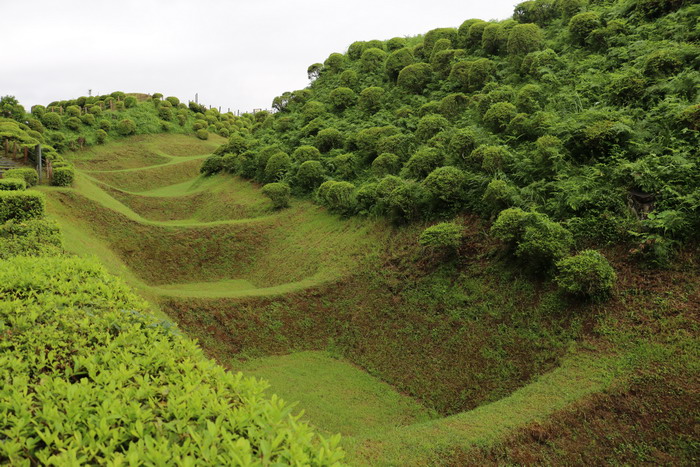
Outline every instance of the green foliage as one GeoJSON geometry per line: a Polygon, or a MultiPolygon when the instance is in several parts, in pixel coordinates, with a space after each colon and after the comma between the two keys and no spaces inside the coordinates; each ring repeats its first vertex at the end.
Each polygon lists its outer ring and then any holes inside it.
{"type": "Polygon", "coordinates": [[[596,28],[600,27],[601,22],[599,13],[592,11],[580,13],[571,18],[568,24],[568,29],[573,39],[577,44],[581,45],[585,44],[589,36],[596,28]]]}
{"type": "Polygon", "coordinates": [[[325,128],[327,129],[320,130],[316,136],[315,141],[316,147],[322,152],[327,152],[333,149],[341,148],[343,145],[343,137],[342,133],[338,130],[334,128],[325,128]]]}
{"type": "Polygon", "coordinates": [[[410,157],[410,158],[405,164],[401,172],[401,175],[406,178],[417,179],[423,179],[434,170],[442,165],[444,161],[444,156],[436,148],[424,148],[426,147],[420,149],[410,157]]]}
{"type": "Polygon", "coordinates": [[[12,178],[21,178],[26,182],[26,186],[29,187],[35,186],[38,182],[38,174],[36,170],[32,168],[16,168],[7,170],[3,174],[3,178],[7,179],[12,178]]]}
{"type": "Polygon", "coordinates": [[[559,287],[566,292],[584,298],[600,299],[607,297],[613,289],[617,277],[613,268],[602,254],[594,250],[584,250],[576,255],[557,261],[557,273],[555,279],[559,287]]]}
{"type": "Polygon", "coordinates": [[[96,132],[96,140],[98,144],[103,144],[106,142],[108,135],[106,131],[102,129],[98,129],[96,132]]]}
{"type": "Polygon", "coordinates": [[[433,114],[431,115],[427,115],[421,118],[419,122],[415,133],[417,138],[422,141],[427,141],[441,131],[449,128],[449,121],[442,116],[433,114]]]}
{"type": "Polygon", "coordinates": [[[62,126],[63,122],[61,117],[58,113],[54,112],[46,112],[41,118],[42,123],[46,128],[54,130],[59,130],[62,126]]]}
{"type": "Polygon", "coordinates": [[[272,183],[269,183],[263,186],[262,193],[271,200],[274,208],[276,209],[280,209],[288,207],[291,195],[291,189],[287,184],[276,182],[272,183]]]}
{"type": "Polygon", "coordinates": [[[512,28],[508,36],[507,43],[507,50],[510,55],[524,55],[541,49],[544,43],[544,36],[542,30],[535,24],[518,24],[512,28]]]}
{"type": "Polygon", "coordinates": [[[414,56],[410,49],[406,48],[401,48],[390,53],[385,62],[385,70],[390,79],[394,81],[398,80],[399,73],[406,67],[414,63],[414,56]]]}
{"type": "Polygon", "coordinates": [[[458,84],[464,91],[471,92],[477,91],[482,89],[484,85],[494,79],[495,71],[495,65],[490,59],[483,58],[472,61],[461,61],[453,65],[449,78],[452,81],[458,84]]]}
{"type": "Polygon", "coordinates": [[[22,178],[10,178],[6,177],[1,179],[0,180],[0,191],[6,191],[25,190],[27,187],[26,181],[22,178]]]}
{"type": "Polygon", "coordinates": [[[482,33],[481,47],[489,54],[497,55],[504,50],[509,35],[501,23],[487,23],[482,33]]]}
{"type": "Polygon", "coordinates": [[[508,102],[497,102],[491,106],[484,116],[483,119],[485,124],[494,132],[503,132],[506,128],[508,124],[516,114],[517,110],[515,106],[508,102]]]}
{"type": "MultiPolygon", "coordinates": [[[[124,99],[124,107],[128,109],[131,108],[135,107],[137,104],[137,99],[133,96],[126,96],[124,99]]],[[[163,96],[162,95],[161,96],[156,98],[154,94],[154,99],[159,99],[163,96]]]]}
{"type": "Polygon", "coordinates": [[[10,220],[23,221],[43,217],[46,203],[44,194],[33,190],[28,190],[24,191],[0,191],[0,224],[10,220]]]}
{"type": "Polygon", "coordinates": [[[427,228],[421,233],[418,240],[419,244],[426,248],[441,251],[453,251],[460,247],[463,237],[463,230],[461,226],[451,222],[437,224],[427,228]]]}
{"type": "Polygon", "coordinates": [[[357,96],[353,90],[349,88],[345,87],[338,87],[332,91],[329,95],[329,100],[332,106],[337,110],[341,111],[349,107],[354,106],[357,100],[357,96]]]}
{"type": "Polygon", "coordinates": [[[96,122],[95,116],[93,114],[89,113],[85,114],[80,117],[80,121],[85,125],[90,126],[94,126],[96,122]]]}
{"type": "Polygon", "coordinates": [[[355,194],[355,186],[351,183],[343,181],[326,181],[319,187],[317,195],[321,203],[331,211],[343,215],[352,215],[355,211],[357,204],[357,200],[355,194]]]}
{"type": "Polygon", "coordinates": [[[70,129],[74,131],[79,131],[82,123],[81,120],[77,117],[69,117],[69,118],[65,120],[65,126],[70,129]]]}
{"type": "Polygon", "coordinates": [[[264,180],[269,183],[278,181],[290,170],[292,162],[288,154],[281,152],[277,152],[270,156],[265,166],[264,173],[264,180]]]}
{"type": "Polygon", "coordinates": [[[464,205],[466,194],[467,177],[463,171],[455,167],[448,166],[438,167],[429,174],[422,183],[433,200],[435,212],[454,212],[460,210],[464,205]]]}
{"type": "Polygon", "coordinates": [[[644,72],[647,76],[656,77],[671,75],[679,71],[683,63],[679,51],[675,49],[660,49],[652,52],[645,57],[644,64],[644,72]]]}
{"type": "Polygon", "coordinates": [[[526,212],[519,208],[510,208],[501,212],[491,228],[491,233],[497,238],[505,242],[511,252],[530,268],[536,271],[547,270],[553,266],[555,262],[566,256],[573,245],[573,238],[570,232],[559,224],[549,219],[546,215],[535,212],[526,212]]]}
{"type": "Polygon", "coordinates": [[[381,107],[382,103],[382,99],[385,94],[384,88],[376,86],[372,86],[362,90],[359,96],[358,106],[364,110],[370,112],[374,112],[378,111],[381,107]]]}
{"type": "Polygon", "coordinates": [[[55,186],[60,186],[64,187],[72,185],[75,177],[75,170],[71,167],[56,167],[53,171],[53,177],[50,183],[55,186]]]}
{"type": "Polygon", "coordinates": [[[201,140],[207,140],[209,137],[209,132],[205,129],[197,129],[195,133],[196,137],[201,140]]]}
{"type": "Polygon", "coordinates": [[[136,126],[134,122],[130,119],[123,119],[117,124],[116,129],[119,134],[123,136],[133,135],[136,131],[136,126]]]}
{"type": "Polygon", "coordinates": [[[371,167],[373,174],[379,177],[382,177],[386,175],[395,175],[401,168],[401,161],[397,155],[389,153],[382,153],[373,160],[371,167]]]}
{"type": "Polygon", "coordinates": [[[292,157],[295,162],[302,163],[306,161],[316,161],[321,160],[321,155],[320,151],[316,147],[308,145],[303,145],[295,149],[292,155],[292,157]]]}
{"type": "Polygon", "coordinates": [[[456,38],[457,30],[453,28],[438,28],[427,32],[424,37],[424,53],[426,57],[430,57],[433,52],[435,45],[439,40],[444,39],[448,40],[452,43],[456,38]]]}
{"type": "Polygon", "coordinates": [[[300,164],[296,174],[296,179],[297,185],[305,191],[311,191],[317,188],[325,179],[325,170],[321,162],[317,160],[307,160],[300,164]]]}
{"type": "Polygon", "coordinates": [[[378,48],[369,48],[363,51],[360,61],[361,70],[365,72],[370,73],[377,72],[383,69],[384,63],[386,59],[387,54],[382,50],[378,48]]]}
{"type": "Polygon", "coordinates": [[[58,225],[55,221],[43,219],[30,219],[32,220],[20,221],[11,220],[0,225],[0,260],[6,259],[16,256],[53,256],[62,253],[62,239],[58,225]]]}
{"type": "Polygon", "coordinates": [[[422,93],[425,88],[432,78],[432,69],[430,65],[426,63],[417,63],[406,66],[399,72],[397,80],[398,85],[413,93],[422,93]]]}
{"type": "Polygon", "coordinates": [[[200,167],[200,171],[203,175],[208,176],[215,174],[219,172],[223,169],[222,156],[218,155],[212,155],[205,159],[200,167]]]}

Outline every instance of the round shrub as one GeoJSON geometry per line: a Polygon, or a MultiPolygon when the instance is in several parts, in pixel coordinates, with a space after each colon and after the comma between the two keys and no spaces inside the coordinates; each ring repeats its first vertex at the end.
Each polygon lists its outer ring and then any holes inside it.
{"type": "Polygon", "coordinates": [[[343,137],[342,133],[338,130],[334,128],[329,128],[318,131],[315,141],[316,146],[320,151],[325,153],[333,149],[342,148],[343,144],[343,137]]]}
{"type": "Polygon", "coordinates": [[[406,45],[406,39],[402,37],[395,37],[386,41],[385,46],[386,46],[386,50],[390,52],[404,48],[406,45]]]}
{"type": "Polygon", "coordinates": [[[275,182],[276,183],[269,183],[263,186],[262,190],[262,194],[269,198],[272,202],[274,208],[277,209],[288,207],[291,195],[291,189],[287,184],[275,182]]]}
{"type": "Polygon", "coordinates": [[[421,184],[414,182],[401,180],[399,184],[386,195],[381,201],[382,206],[389,216],[392,221],[399,223],[413,221],[425,216],[429,199],[429,195],[421,184]]]}
{"type": "Polygon", "coordinates": [[[700,104],[696,104],[685,108],[681,112],[679,116],[680,122],[686,127],[692,130],[700,130],[700,104]]]}
{"type": "Polygon", "coordinates": [[[32,168],[16,168],[14,169],[10,169],[5,171],[3,175],[4,178],[19,178],[23,179],[26,183],[27,187],[31,187],[35,186],[38,182],[38,174],[36,170],[32,168]]]}
{"type": "Polygon", "coordinates": [[[174,96],[168,96],[170,97],[166,97],[166,101],[167,101],[174,107],[175,107],[179,106],[180,102],[179,98],[178,98],[174,96]]]}
{"type": "Polygon", "coordinates": [[[209,132],[205,129],[197,129],[195,133],[196,137],[201,140],[207,140],[209,136],[209,132]]]}
{"type": "Polygon", "coordinates": [[[501,23],[489,23],[483,28],[481,46],[488,54],[497,54],[505,49],[506,42],[508,41],[508,33],[501,23]]]}
{"type": "Polygon", "coordinates": [[[158,110],[158,114],[161,119],[166,121],[170,121],[172,120],[174,116],[172,108],[161,106],[158,110]]]}
{"type": "Polygon", "coordinates": [[[100,120],[98,125],[101,130],[108,131],[111,129],[112,125],[111,121],[104,119],[102,120],[100,120]]]}
{"type": "Polygon", "coordinates": [[[385,93],[384,88],[376,86],[372,86],[374,87],[369,87],[362,90],[359,96],[359,101],[358,103],[359,107],[366,111],[370,112],[374,112],[378,111],[381,107],[382,99],[385,93]]]}
{"type": "Polygon", "coordinates": [[[478,143],[477,134],[472,128],[461,128],[456,130],[449,141],[448,150],[454,162],[464,165],[469,159],[470,154],[476,149],[478,143]]]}
{"type": "Polygon", "coordinates": [[[428,175],[422,183],[434,202],[436,211],[452,211],[460,209],[465,199],[466,193],[465,189],[467,180],[466,174],[461,170],[455,167],[449,166],[437,168],[428,175]]]}
{"type": "Polygon", "coordinates": [[[346,87],[338,87],[329,93],[329,100],[332,106],[337,110],[343,110],[354,105],[357,99],[355,92],[351,89],[346,87]]]}
{"type": "Polygon", "coordinates": [[[480,46],[482,42],[483,36],[483,32],[489,23],[484,21],[479,21],[471,24],[468,34],[468,44],[471,48],[475,48],[480,46]]]}
{"type": "Polygon", "coordinates": [[[382,69],[387,55],[384,51],[378,48],[369,48],[363,51],[360,61],[360,66],[362,71],[367,72],[374,72],[382,69]]]}
{"type": "Polygon", "coordinates": [[[508,150],[504,146],[485,145],[481,145],[474,150],[469,156],[468,161],[472,167],[480,167],[485,170],[492,173],[503,169],[510,157],[508,150]]]}
{"type": "Polygon", "coordinates": [[[517,188],[506,181],[501,179],[494,179],[487,185],[482,198],[486,212],[490,214],[494,214],[519,203],[519,196],[517,188]]]}
{"type": "Polygon", "coordinates": [[[682,68],[683,63],[679,54],[678,51],[671,49],[661,49],[653,52],[646,56],[644,62],[644,72],[647,76],[654,77],[666,76],[674,74],[682,68]]]}
{"type": "Polygon", "coordinates": [[[132,96],[126,96],[124,99],[124,107],[127,108],[132,108],[136,106],[137,105],[137,101],[136,97],[132,96]]]}
{"type": "Polygon", "coordinates": [[[88,113],[95,116],[99,116],[102,112],[102,110],[100,106],[98,105],[93,105],[88,108],[88,113]]]}
{"type": "Polygon", "coordinates": [[[378,177],[382,177],[386,175],[392,175],[398,173],[401,167],[401,161],[397,155],[389,153],[382,153],[373,160],[371,167],[372,173],[378,177]]]}
{"type": "Polygon", "coordinates": [[[359,79],[356,71],[352,70],[345,70],[340,74],[339,79],[339,85],[346,87],[353,89],[357,86],[359,79]]]}
{"type": "Polygon", "coordinates": [[[40,118],[45,127],[49,129],[58,130],[62,127],[62,118],[58,113],[54,112],[47,112],[40,118]]]}
{"type": "Polygon", "coordinates": [[[517,109],[522,112],[529,113],[533,113],[542,109],[545,97],[541,87],[535,84],[527,84],[518,91],[515,102],[517,109]]]}
{"type": "Polygon", "coordinates": [[[64,187],[72,185],[75,177],[75,170],[71,167],[59,167],[53,169],[53,177],[50,183],[55,186],[60,186],[64,187]]]}
{"type": "Polygon", "coordinates": [[[344,65],[345,59],[344,54],[337,53],[331,53],[328,58],[324,62],[324,69],[332,72],[336,72],[341,71],[344,65]]]}
{"type": "Polygon", "coordinates": [[[593,30],[600,27],[600,16],[597,12],[589,11],[587,12],[579,13],[571,18],[568,25],[568,28],[574,42],[580,45],[584,45],[588,37],[593,30]]]}
{"type": "Polygon", "coordinates": [[[334,171],[335,175],[342,179],[349,179],[353,178],[356,174],[357,166],[357,161],[354,154],[350,153],[346,153],[337,156],[331,159],[332,166],[334,167],[334,171]]]}
{"type": "Polygon", "coordinates": [[[462,93],[452,93],[442,98],[439,104],[439,112],[444,116],[451,119],[454,119],[460,116],[466,109],[469,101],[466,95],[462,93]]]}
{"type": "Polygon", "coordinates": [[[291,159],[288,154],[281,152],[277,152],[269,157],[265,166],[264,173],[265,182],[275,182],[282,178],[288,172],[291,167],[291,159]]]}
{"type": "Polygon", "coordinates": [[[449,122],[444,116],[432,114],[433,115],[427,115],[421,118],[419,122],[415,133],[417,138],[422,141],[426,141],[445,129],[449,128],[449,122]]]}
{"type": "Polygon", "coordinates": [[[96,122],[95,116],[92,114],[85,114],[80,117],[81,122],[86,125],[89,126],[93,126],[96,122]]]}
{"type": "Polygon", "coordinates": [[[125,109],[125,105],[123,100],[122,100],[115,102],[115,107],[117,111],[122,111],[125,109]]]}
{"type": "Polygon", "coordinates": [[[80,119],[77,117],[69,117],[65,122],[65,126],[69,129],[73,130],[74,131],[78,131],[80,128],[82,123],[80,119]]]}
{"type": "Polygon", "coordinates": [[[443,39],[448,40],[451,48],[451,43],[456,39],[457,29],[453,28],[437,28],[427,32],[424,37],[424,52],[426,57],[430,57],[435,47],[436,43],[443,39]]]}
{"type": "Polygon", "coordinates": [[[406,163],[400,173],[406,178],[423,179],[434,170],[443,164],[444,158],[440,151],[434,148],[422,148],[415,153],[406,163]]]}
{"type": "Polygon", "coordinates": [[[203,161],[200,171],[203,175],[208,176],[215,174],[219,172],[223,169],[223,165],[222,156],[216,155],[211,155],[203,161]]]}
{"type": "Polygon", "coordinates": [[[535,24],[529,23],[515,25],[508,34],[507,47],[508,54],[513,55],[524,55],[541,49],[544,43],[544,36],[542,30],[535,24]]]}
{"type": "Polygon", "coordinates": [[[132,120],[128,119],[123,119],[116,125],[116,130],[120,135],[124,136],[133,135],[136,131],[136,125],[132,120]]]}
{"type": "Polygon", "coordinates": [[[404,67],[399,73],[397,81],[398,86],[402,87],[414,93],[422,93],[426,86],[431,81],[432,73],[432,69],[430,65],[426,63],[417,63],[404,67]]]}
{"type": "Polygon", "coordinates": [[[107,132],[101,129],[96,130],[96,139],[98,144],[104,144],[106,141],[108,136],[107,132]]]}
{"type": "Polygon", "coordinates": [[[378,154],[387,153],[396,154],[402,160],[407,159],[412,152],[414,141],[413,135],[398,133],[400,134],[391,134],[387,136],[381,136],[376,143],[376,151],[378,154]]]}
{"type": "Polygon", "coordinates": [[[347,51],[347,56],[352,60],[359,60],[366,45],[365,41],[357,41],[350,44],[347,51]]]}
{"type": "Polygon", "coordinates": [[[434,225],[425,229],[421,234],[418,241],[421,246],[434,250],[441,251],[453,251],[459,248],[461,244],[464,235],[462,227],[452,222],[446,222],[434,225]]]}
{"type": "Polygon", "coordinates": [[[617,277],[613,268],[602,254],[594,250],[584,250],[578,254],[558,261],[556,265],[558,271],[555,277],[558,286],[567,293],[585,298],[602,298],[609,295],[614,286],[617,277]]]}
{"type": "Polygon", "coordinates": [[[32,115],[39,119],[41,119],[46,112],[46,107],[42,105],[36,105],[32,106],[31,111],[32,115]]]}
{"type": "Polygon", "coordinates": [[[483,118],[485,125],[495,132],[502,132],[507,128],[508,124],[513,118],[516,115],[517,111],[516,107],[512,104],[508,102],[499,102],[492,105],[486,113],[483,118]]]}
{"type": "Polygon", "coordinates": [[[307,160],[300,165],[296,175],[297,185],[306,191],[310,191],[314,189],[323,182],[325,175],[325,171],[321,162],[314,160],[307,160]]]}
{"type": "Polygon", "coordinates": [[[356,209],[359,214],[368,214],[372,212],[377,202],[377,183],[365,183],[356,189],[356,209]]]}
{"type": "Polygon", "coordinates": [[[79,106],[75,105],[71,105],[67,107],[66,106],[65,112],[66,116],[71,117],[79,117],[81,114],[81,110],[79,106]]]}
{"type": "Polygon", "coordinates": [[[45,129],[41,121],[36,118],[28,118],[27,120],[27,124],[32,130],[37,132],[39,133],[43,133],[45,129]]]}
{"type": "Polygon", "coordinates": [[[396,50],[389,54],[385,63],[385,70],[390,79],[396,81],[401,70],[414,63],[414,56],[410,49],[406,48],[401,48],[403,49],[396,50]]]}
{"type": "Polygon", "coordinates": [[[493,80],[496,68],[494,62],[488,59],[484,58],[473,61],[461,61],[453,65],[452,69],[450,73],[449,79],[457,84],[464,90],[470,92],[481,90],[485,84],[493,80]]]}
{"type": "Polygon", "coordinates": [[[323,115],[326,111],[325,106],[322,102],[316,101],[309,101],[305,103],[301,113],[305,122],[309,122],[314,119],[323,115]]]}
{"type": "Polygon", "coordinates": [[[348,182],[327,181],[320,186],[318,192],[319,201],[331,211],[343,215],[350,215],[354,213],[357,201],[355,195],[355,186],[348,182]]]}
{"type": "Polygon", "coordinates": [[[302,163],[306,161],[317,161],[321,159],[321,155],[320,151],[316,147],[308,145],[303,145],[296,148],[292,154],[293,159],[297,162],[302,163]]]}

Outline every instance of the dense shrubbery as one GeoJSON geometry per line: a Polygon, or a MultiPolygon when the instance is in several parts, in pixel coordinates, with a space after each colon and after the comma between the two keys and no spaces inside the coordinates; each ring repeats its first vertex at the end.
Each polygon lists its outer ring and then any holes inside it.
{"type": "Polygon", "coordinates": [[[9,258],[15,256],[52,256],[61,253],[62,249],[62,240],[58,225],[55,221],[51,221],[44,219],[33,219],[24,221],[16,221],[12,220],[0,225],[0,260],[9,258]]]}
{"type": "Polygon", "coordinates": [[[424,247],[440,251],[445,251],[456,250],[461,244],[463,237],[463,228],[454,223],[440,223],[427,228],[422,232],[419,238],[419,243],[424,247]]]}
{"type": "Polygon", "coordinates": [[[52,185],[57,186],[72,186],[75,176],[75,170],[71,167],[58,167],[53,170],[53,177],[51,181],[52,185]]]}
{"type": "Polygon", "coordinates": [[[9,191],[22,190],[26,189],[27,185],[26,181],[22,178],[2,178],[0,181],[0,191],[9,191]]]}
{"type": "Polygon", "coordinates": [[[14,168],[16,169],[11,169],[4,172],[3,177],[7,179],[12,178],[21,178],[26,182],[26,186],[29,187],[35,186],[38,182],[38,174],[36,170],[32,168],[14,168]]]}
{"type": "Polygon", "coordinates": [[[605,257],[596,250],[585,250],[574,256],[563,259],[556,263],[557,270],[556,281],[561,289],[571,294],[586,298],[604,298],[612,289],[616,280],[616,273],[605,257]]]}
{"type": "Polygon", "coordinates": [[[25,190],[21,191],[0,191],[0,224],[10,220],[23,221],[43,217],[45,209],[45,198],[44,194],[33,190],[25,190]]]}
{"type": "Polygon", "coordinates": [[[129,119],[123,119],[117,124],[116,129],[119,134],[123,136],[127,136],[136,133],[136,126],[134,122],[129,119]]]}

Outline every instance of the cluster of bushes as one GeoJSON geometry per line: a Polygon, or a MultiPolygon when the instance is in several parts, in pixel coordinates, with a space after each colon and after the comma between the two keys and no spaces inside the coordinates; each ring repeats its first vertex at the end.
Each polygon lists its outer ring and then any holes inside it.
{"type": "MultiPolygon", "coordinates": [[[[229,140],[203,168],[203,173],[229,172],[264,183],[286,183],[294,196],[309,196],[338,213],[387,216],[398,221],[445,218],[462,210],[494,218],[503,209],[516,208],[540,213],[565,228],[577,245],[635,242],[648,258],[698,239],[700,216],[696,187],[700,184],[697,156],[700,123],[697,16],[699,6],[681,2],[672,8],[629,7],[644,2],[557,2],[534,0],[517,5],[512,19],[496,22],[468,20],[457,28],[440,28],[417,37],[398,40],[354,42],[344,54],[332,54],[326,62],[310,67],[311,85],[305,89],[285,93],[272,101],[277,113],[256,115],[252,126],[232,132],[229,140]],[[654,217],[634,202],[635,192],[653,200],[654,217]]],[[[524,245],[518,255],[527,256],[524,245]]]]}

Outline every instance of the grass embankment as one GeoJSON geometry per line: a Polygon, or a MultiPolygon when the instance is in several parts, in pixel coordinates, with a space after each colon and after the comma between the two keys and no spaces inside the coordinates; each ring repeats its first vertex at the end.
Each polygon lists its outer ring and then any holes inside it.
{"type": "MultiPolygon", "coordinates": [[[[690,274],[668,274],[662,279],[677,288],[673,305],[663,302],[668,288],[654,288],[644,281],[645,274],[620,260],[615,264],[622,278],[614,300],[608,305],[582,305],[559,295],[551,285],[526,276],[493,256],[494,246],[485,234],[487,227],[474,217],[461,218],[469,239],[453,259],[427,255],[415,242],[422,225],[398,229],[360,219],[343,221],[304,201],[295,201],[290,209],[276,212],[262,208],[265,202],[253,184],[228,176],[180,181],[176,172],[160,176],[158,169],[179,164],[172,160],[167,165],[126,171],[145,174],[138,194],[122,191],[126,186],[107,186],[81,173],[74,189],[48,189],[49,211],[60,221],[72,252],[95,254],[113,271],[121,275],[173,317],[221,363],[272,380],[272,391],[299,402],[314,424],[326,432],[343,432],[352,462],[379,465],[414,464],[475,458],[475,447],[498,445],[513,429],[524,429],[608,388],[623,375],[636,371],[642,364],[628,365],[623,357],[639,355],[639,345],[684,328],[686,346],[694,332],[684,314],[670,316],[666,309],[690,305],[698,289],[690,274]],[[195,194],[234,200],[254,215],[249,218],[223,215],[208,223],[197,209],[166,212],[177,203],[196,205],[195,194]],[[339,360],[320,353],[316,350],[327,350],[339,360]],[[153,175],[155,190],[147,183],[153,175]],[[630,326],[640,320],[645,326],[630,326]]],[[[178,159],[188,164],[186,150],[178,159]]],[[[91,168],[87,157],[80,167],[91,168]]]]}

